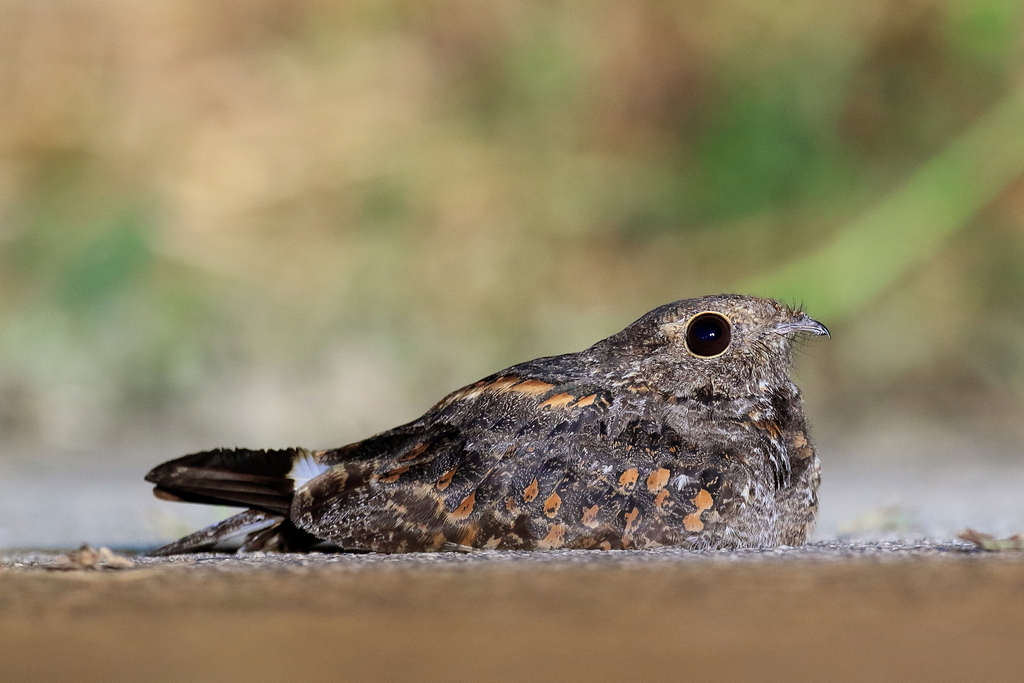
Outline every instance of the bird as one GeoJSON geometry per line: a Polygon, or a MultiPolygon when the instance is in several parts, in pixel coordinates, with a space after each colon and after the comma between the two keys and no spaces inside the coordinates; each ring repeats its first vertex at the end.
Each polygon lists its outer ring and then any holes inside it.
{"type": "Polygon", "coordinates": [[[146,475],[159,499],[242,507],[245,511],[156,550],[155,555],[224,550],[298,552],[320,549],[379,553],[510,550],[683,548],[693,550],[764,548],[805,543],[817,513],[820,464],[810,440],[800,391],[789,377],[794,347],[804,335],[831,336],[827,328],[800,309],[769,299],[732,293],[679,300],[656,308],[618,332],[579,352],[539,358],[504,369],[445,396],[418,419],[340,448],[263,450],[220,449],[187,455],[158,465],[146,475]]]}

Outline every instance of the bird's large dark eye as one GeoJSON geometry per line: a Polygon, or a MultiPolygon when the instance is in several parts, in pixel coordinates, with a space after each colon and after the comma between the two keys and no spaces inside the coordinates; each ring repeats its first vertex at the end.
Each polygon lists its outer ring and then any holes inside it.
{"type": "Polygon", "coordinates": [[[729,321],[722,315],[715,313],[705,313],[697,316],[690,321],[686,333],[686,343],[689,350],[695,355],[703,357],[710,357],[723,353],[729,345],[731,338],[731,326],[729,321]]]}

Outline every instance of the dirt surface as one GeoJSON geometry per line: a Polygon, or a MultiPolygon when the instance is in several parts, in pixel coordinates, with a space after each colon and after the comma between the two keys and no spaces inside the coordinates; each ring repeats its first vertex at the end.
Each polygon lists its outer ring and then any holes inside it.
{"type": "Polygon", "coordinates": [[[0,681],[218,681],[627,681],[631,680],[862,681],[1011,681],[1024,672],[1024,553],[981,553],[964,544],[818,543],[802,548],[732,553],[686,553],[677,551],[430,554],[411,556],[349,555],[203,555],[165,560],[137,559],[133,568],[59,571],[53,554],[6,551],[0,565],[0,681]]]}

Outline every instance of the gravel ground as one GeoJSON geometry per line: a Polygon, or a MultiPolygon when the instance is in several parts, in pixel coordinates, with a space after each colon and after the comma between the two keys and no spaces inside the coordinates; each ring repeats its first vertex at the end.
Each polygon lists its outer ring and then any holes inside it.
{"type": "MultiPolygon", "coordinates": [[[[888,561],[904,561],[909,559],[982,557],[992,555],[965,541],[942,542],[926,541],[866,542],[818,541],[803,546],[731,551],[688,551],[676,549],[601,551],[557,550],[537,552],[491,551],[394,554],[308,553],[201,553],[169,557],[147,557],[134,551],[126,551],[124,555],[133,561],[129,570],[178,568],[183,566],[223,571],[246,571],[260,569],[312,568],[330,570],[351,570],[421,569],[458,570],[485,566],[514,567],[527,571],[534,567],[574,568],[580,565],[615,568],[645,565],[679,565],[706,566],[723,563],[748,564],[808,561],[843,561],[872,559],[888,561]]],[[[0,568],[61,570],[67,568],[63,560],[68,555],[55,551],[9,549],[0,553],[0,568]]],[[[1005,560],[1024,560],[1024,552],[999,553],[1005,560]]]]}

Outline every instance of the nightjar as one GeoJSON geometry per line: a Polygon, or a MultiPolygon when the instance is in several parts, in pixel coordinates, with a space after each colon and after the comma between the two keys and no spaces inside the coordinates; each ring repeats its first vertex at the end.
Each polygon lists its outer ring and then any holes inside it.
{"type": "Polygon", "coordinates": [[[764,547],[805,543],[817,510],[819,462],[810,443],[799,390],[789,379],[792,342],[798,334],[829,335],[824,325],[771,299],[719,294],[680,301],[657,308],[619,332],[578,353],[542,358],[516,365],[449,394],[418,419],[353,444],[330,450],[215,450],[181,457],[154,468],[147,476],[161,499],[243,507],[246,511],[157,550],[157,554],[227,549],[297,551],[323,545],[351,551],[401,552],[461,549],[652,548],[667,545],[693,549],[764,547]]]}

